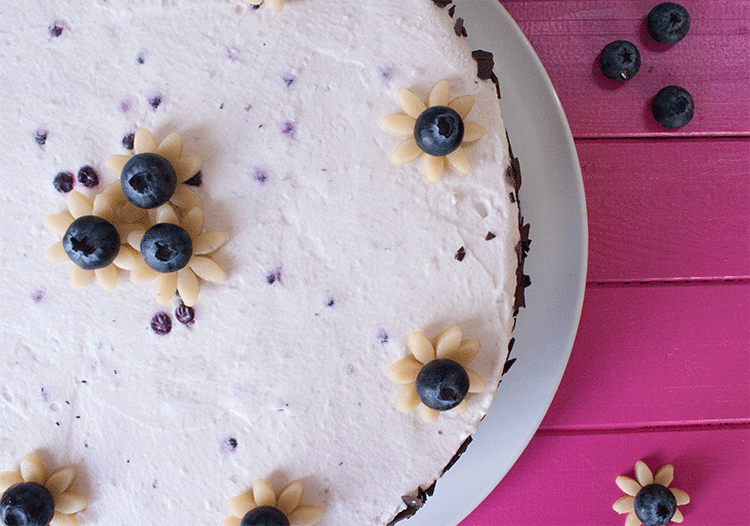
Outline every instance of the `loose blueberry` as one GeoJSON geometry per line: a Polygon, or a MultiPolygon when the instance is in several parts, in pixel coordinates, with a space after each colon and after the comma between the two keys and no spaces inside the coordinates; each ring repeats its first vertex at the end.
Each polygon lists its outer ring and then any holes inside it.
{"type": "Polygon", "coordinates": [[[417,377],[416,384],[417,393],[420,399],[426,406],[439,411],[449,410],[459,405],[468,393],[470,382],[468,375],[463,367],[456,362],[448,359],[437,359],[429,362],[421,369],[417,377]]]}
{"type": "Polygon", "coordinates": [[[70,172],[61,172],[57,174],[53,180],[53,184],[55,188],[58,192],[64,193],[68,193],[73,189],[75,181],[73,174],[70,172]]]}
{"type": "Polygon", "coordinates": [[[54,515],[54,501],[51,492],[41,484],[33,482],[25,482],[16,484],[7,489],[0,499],[0,517],[4,526],[48,526],[54,515]]]}
{"type": "Polygon", "coordinates": [[[641,488],[638,492],[635,497],[634,509],[637,517],[645,526],[663,526],[670,522],[677,509],[676,499],[671,491],[666,487],[660,484],[650,484],[641,488]]]}
{"type": "Polygon", "coordinates": [[[647,20],[647,26],[649,34],[658,42],[665,44],[675,44],[684,38],[688,33],[690,26],[690,16],[687,10],[680,4],[669,2],[664,2],[654,7],[649,13],[647,20]]]}
{"type": "Polygon", "coordinates": [[[87,165],[80,168],[77,175],[77,179],[84,187],[89,188],[93,188],[99,184],[99,177],[97,173],[93,167],[87,165]]]}
{"type": "Polygon", "coordinates": [[[659,91],[652,101],[651,106],[652,113],[656,121],[665,128],[674,129],[682,127],[689,123],[693,117],[695,108],[695,104],[693,98],[689,92],[683,88],[678,86],[667,86],[659,91]]]}
{"type": "Polygon", "coordinates": [[[86,270],[93,270],[103,268],[112,263],[119,252],[120,238],[118,231],[111,223],[97,216],[90,215],[79,217],[72,222],[66,231],[62,239],[63,247],[70,260],[80,267],[86,270]]]}
{"type": "Polygon", "coordinates": [[[598,58],[600,69],[606,78],[619,82],[623,82],[635,76],[640,68],[641,62],[640,54],[636,46],[630,42],[623,40],[618,40],[610,43],[605,46],[600,53],[598,58]]]}
{"type": "Polygon", "coordinates": [[[122,142],[123,146],[128,150],[133,150],[134,148],[135,133],[128,133],[123,137],[122,142]]]}
{"type": "Polygon", "coordinates": [[[172,196],[175,190],[177,181],[175,169],[167,159],[155,153],[143,153],[135,155],[127,161],[121,173],[121,185],[126,198],[137,207],[147,209],[157,207],[167,202],[172,196]]]}
{"type": "Polygon", "coordinates": [[[150,325],[153,331],[157,334],[161,336],[168,334],[172,328],[172,322],[170,316],[165,312],[159,312],[153,316],[151,320],[150,325]]]}
{"type": "Polygon", "coordinates": [[[35,133],[34,138],[37,143],[41,146],[45,144],[48,136],[48,131],[40,128],[35,133]]]}
{"type": "Polygon", "coordinates": [[[180,323],[187,326],[194,324],[195,320],[195,312],[193,308],[184,304],[185,303],[180,303],[180,305],[176,308],[175,312],[175,316],[180,323]]]}
{"type": "Polygon", "coordinates": [[[275,507],[269,506],[260,506],[249,511],[242,519],[241,526],[290,526],[290,523],[285,514],[275,507]]]}
{"type": "Polygon", "coordinates": [[[464,124],[459,114],[451,108],[443,106],[432,106],[421,113],[417,118],[414,130],[414,137],[418,145],[425,153],[435,156],[444,156],[456,150],[463,140],[464,132],[464,124]]]}
{"type": "Polygon", "coordinates": [[[160,223],[153,226],[146,231],[141,240],[140,249],[145,262],[153,269],[161,273],[168,273],[175,272],[185,267],[191,258],[193,249],[191,237],[186,230],[179,226],[168,223],[160,223]]]}

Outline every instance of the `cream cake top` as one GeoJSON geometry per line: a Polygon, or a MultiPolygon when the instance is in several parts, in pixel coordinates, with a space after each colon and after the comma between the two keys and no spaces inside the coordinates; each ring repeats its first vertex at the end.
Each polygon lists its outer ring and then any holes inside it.
{"type": "Polygon", "coordinates": [[[226,501],[254,490],[254,480],[266,480],[277,492],[297,479],[305,482],[303,502],[324,509],[321,525],[386,524],[404,507],[401,497],[431,484],[487,411],[503,370],[512,327],[519,236],[514,187],[508,176],[508,146],[493,83],[477,79],[477,64],[448,14],[429,0],[386,2],[290,0],[278,11],[234,1],[140,0],[43,1],[5,0],[0,32],[2,52],[0,181],[3,187],[0,238],[0,285],[7,299],[0,304],[3,382],[0,388],[0,471],[13,471],[28,452],[35,452],[50,472],[72,464],[78,472],[72,489],[85,496],[89,506],[76,514],[81,525],[218,524],[232,513],[226,501]],[[132,133],[148,129],[158,142],[176,132],[184,139],[184,154],[201,157],[200,185],[190,187],[204,205],[206,231],[226,231],[228,242],[210,256],[227,274],[223,283],[201,282],[200,297],[190,310],[175,296],[162,305],[154,298],[154,283],[132,283],[124,270],[110,293],[94,280],[75,291],[69,282],[72,262],[48,263],[44,252],[61,238],[44,227],[44,216],[67,211],[65,190],[74,190],[93,200],[120,177],[105,165],[110,155],[131,155],[132,133]],[[381,119],[401,112],[399,90],[407,90],[423,101],[441,79],[449,85],[450,99],[470,94],[476,101],[465,120],[481,125],[487,133],[463,148],[471,170],[464,176],[447,167],[434,185],[424,180],[419,160],[398,165],[389,160],[403,139],[381,128],[381,119]],[[453,324],[482,347],[469,366],[489,388],[467,395],[464,414],[446,410],[430,425],[416,412],[396,410],[400,386],[387,377],[393,364],[412,355],[409,335],[418,330],[431,341],[453,324]]]}

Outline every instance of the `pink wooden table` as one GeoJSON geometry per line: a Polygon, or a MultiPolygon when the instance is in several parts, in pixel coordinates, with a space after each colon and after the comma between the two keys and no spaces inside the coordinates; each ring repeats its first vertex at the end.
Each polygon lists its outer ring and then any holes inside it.
{"type": "Polygon", "coordinates": [[[617,475],[633,476],[633,463],[642,458],[654,470],[670,462],[676,467],[673,486],[687,491],[692,502],[681,507],[685,526],[750,526],[750,3],[746,0],[681,0],[693,19],[686,39],[671,47],[655,44],[644,29],[644,19],[657,0],[501,0],[533,45],[559,94],[573,133],[583,173],[589,220],[589,268],[581,323],[569,363],[556,396],[538,432],[511,471],[461,526],[540,525],[623,525],[625,516],[614,512],[611,505],[624,493],[613,483],[617,475]],[[691,123],[675,132],[661,128],[651,119],[648,102],[661,87],[672,84],[684,86],[695,97],[696,113],[691,123]],[[643,62],[639,74],[622,86],[600,76],[594,64],[601,47],[620,38],[638,45],[643,62]]]}

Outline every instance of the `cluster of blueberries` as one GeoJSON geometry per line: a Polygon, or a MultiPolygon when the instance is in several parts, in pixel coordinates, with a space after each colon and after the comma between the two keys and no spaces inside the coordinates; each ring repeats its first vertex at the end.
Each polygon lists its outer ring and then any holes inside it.
{"type": "MultiPolygon", "coordinates": [[[[176,187],[177,182],[175,170],[167,159],[155,153],[144,153],[133,156],[126,164],[121,174],[122,187],[126,198],[137,207],[145,209],[155,208],[169,201],[176,187]]],[[[63,237],[63,248],[70,259],[82,269],[93,270],[105,267],[113,262],[118,253],[121,240],[116,228],[109,222],[96,216],[91,215],[79,217],[71,224],[63,237]]],[[[186,266],[192,254],[192,241],[186,230],[174,224],[161,223],[150,228],[142,238],[140,249],[147,264],[156,271],[162,273],[174,272],[186,266]]]]}
{"type": "MultiPolygon", "coordinates": [[[[651,102],[651,111],[656,121],[665,128],[675,129],[687,125],[694,115],[695,104],[691,94],[685,89],[679,86],[670,85],[660,90],[651,102]]],[[[670,2],[664,2],[653,8],[647,18],[647,29],[652,38],[659,43],[671,45],[677,43],[686,36],[690,27],[690,15],[683,6],[670,2]]],[[[599,54],[598,60],[601,71],[608,78],[618,82],[624,82],[635,76],[641,65],[640,51],[633,43],[623,40],[617,40],[606,45],[599,54]]]]}

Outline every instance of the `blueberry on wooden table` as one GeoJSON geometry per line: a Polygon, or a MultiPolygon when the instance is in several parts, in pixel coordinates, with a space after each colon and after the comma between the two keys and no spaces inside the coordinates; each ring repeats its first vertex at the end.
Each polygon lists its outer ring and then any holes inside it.
{"type": "Polygon", "coordinates": [[[652,113],[656,121],[662,126],[669,129],[676,129],[684,126],[689,123],[693,117],[695,108],[694,99],[688,91],[681,87],[672,85],[661,89],[654,98],[651,104],[652,113]]]}
{"type": "Polygon", "coordinates": [[[676,498],[668,488],[660,484],[653,483],[642,487],[638,492],[635,497],[634,509],[637,517],[645,526],[663,526],[669,523],[676,512],[677,508],[676,498]]]}
{"type": "Polygon", "coordinates": [[[0,499],[0,518],[4,526],[48,526],[54,515],[54,501],[51,492],[43,485],[33,482],[24,482],[15,484],[6,490],[0,499]]]}
{"type": "Polygon", "coordinates": [[[69,226],[62,238],[63,249],[71,261],[85,270],[94,270],[106,267],[112,263],[119,252],[120,238],[118,231],[111,223],[97,216],[90,215],[77,218],[69,226]]]}
{"type": "Polygon", "coordinates": [[[241,526],[288,526],[291,524],[285,514],[278,509],[272,506],[260,506],[249,511],[242,519],[241,526]]]}
{"type": "Polygon", "coordinates": [[[650,12],[647,18],[647,29],[652,38],[658,42],[665,44],[675,44],[684,38],[688,33],[690,26],[690,16],[688,12],[682,5],[671,2],[664,2],[654,7],[650,12]]]}
{"type": "Polygon", "coordinates": [[[176,188],[177,180],[175,169],[167,159],[155,153],[143,153],[132,156],[124,166],[120,175],[123,192],[128,201],[140,208],[146,209],[155,208],[167,202],[172,196],[176,188]]]}
{"type": "Polygon", "coordinates": [[[464,124],[459,114],[451,108],[443,106],[432,106],[423,111],[417,118],[414,129],[414,137],[419,147],[426,153],[433,156],[444,156],[454,151],[460,146],[464,136],[464,124]]]}
{"type": "Polygon", "coordinates": [[[416,383],[417,394],[422,403],[428,407],[440,411],[444,411],[452,409],[459,405],[467,395],[470,384],[469,376],[463,367],[458,363],[449,359],[435,359],[424,365],[417,376],[416,383]]]}
{"type": "Polygon", "coordinates": [[[637,47],[629,41],[621,40],[617,40],[608,44],[603,48],[598,57],[599,65],[600,69],[606,78],[619,82],[623,82],[630,79],[636,75],[639,70],[641,63],[641,59],[639,51],[637,47]]]}
{"type": "Polygon", "coordinates": [[[191,258],[193,249],[191,237],[186,230],[179,226],[169,223],[158,223],[147,230],[140,241],[140,250],[147,265],[158,272],[163,273],[175,272],[185,267],[191,258]]]}

